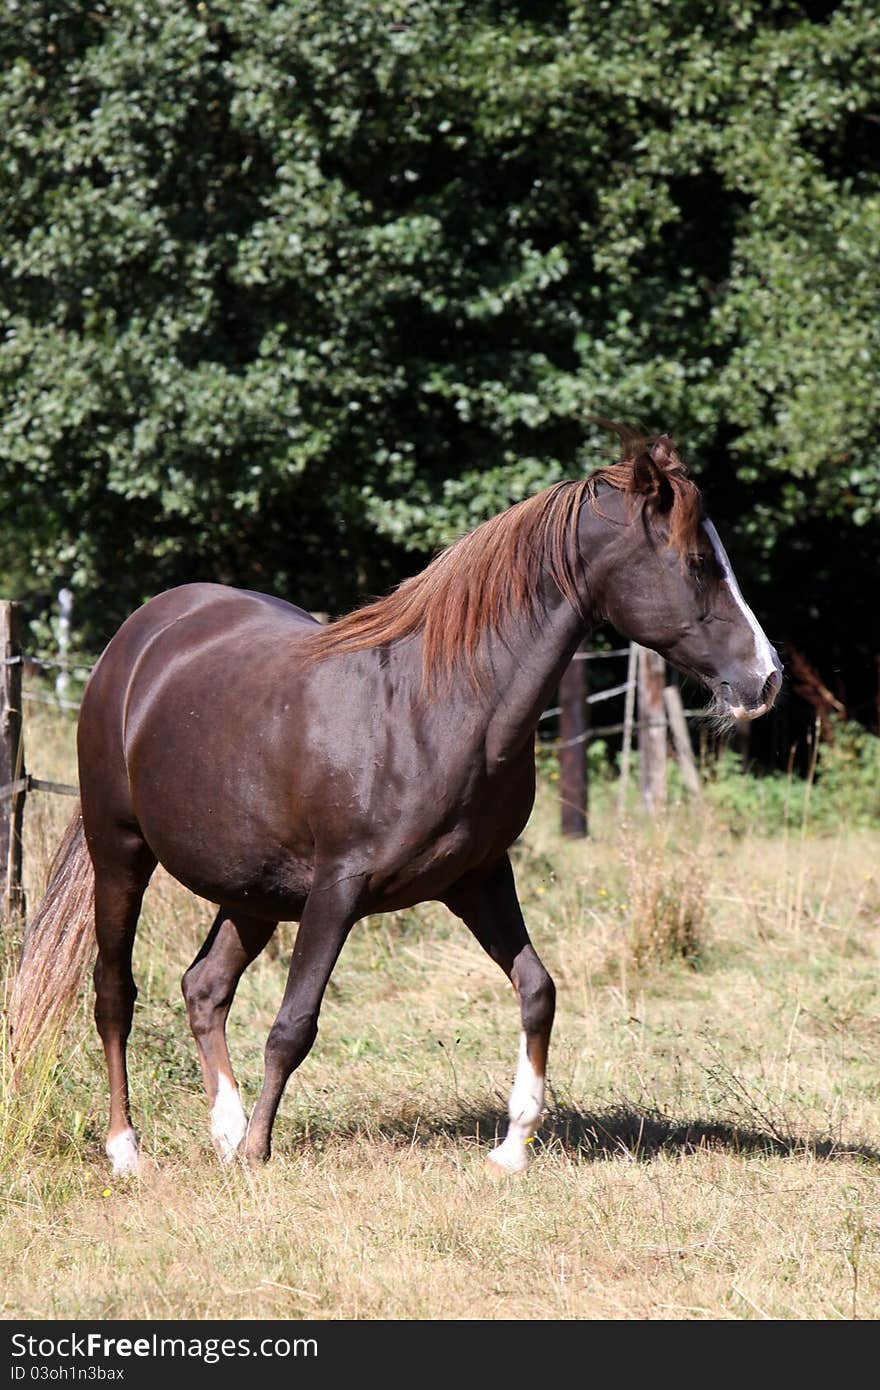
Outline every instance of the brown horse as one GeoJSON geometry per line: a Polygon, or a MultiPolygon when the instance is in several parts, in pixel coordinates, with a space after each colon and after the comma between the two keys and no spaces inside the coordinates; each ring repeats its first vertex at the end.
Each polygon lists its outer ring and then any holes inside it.
{"type": "Polygon", "coordinates": [[[528,820],[534,797],[534,734],[539,716],[586,631],[607,618],[626,636],[654,649],[709,688],[721,713],[752,719],[771,707],[781,683],[781,664],[738,589],[724,550],[668,437],[638,441],[625,432],[622,459],[584,480],[560,483],[486,522],[385,598],[322,629],[299,609],[270,596],[197,583],[159,595],[126,620],[99,660],[83,697],[78,736],[81,802],[32,932],[18,983],[18,1015],[37,994],[47,1014],[71,982],[46,973],[47,953],[67,959],[90,931],[89,887],[94,873],[96,1024],[106,1052],[110,1090],[109,1156],[117,1173],[137,1168],[138,1146],[129,1110],[125,1054],[136,992],[130,961],[142,897],[157,861],[193,892],[220,906],[210,934],[182,980],[212,1110],[212,1136],[222,1156],[265,1161],[283,1088],[314,1043],[323,993],[345,940],[357,919],[436,898],[457,914],[512,982],[521,1010],[521,1041],[506,1138],[489,1156],[500,1170],[520,1171],[541,1115],[555,991],[524,926],[507,851],[528,820]],[[300,922],[283,1000],[266,1045],[263,1088],[248,1125],[226,1050],[225,1025],[238,980],[270,939],[280,919],[300,922]]]}

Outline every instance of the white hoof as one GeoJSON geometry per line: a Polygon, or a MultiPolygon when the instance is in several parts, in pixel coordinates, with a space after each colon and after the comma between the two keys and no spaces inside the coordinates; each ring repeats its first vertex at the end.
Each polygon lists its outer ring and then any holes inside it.
{"type": "Polygon", "coordinates": [[[214,1146],[222,1162],[229,1165],[233,1162],[247,1131],[247,1118],[241,1103],[236,1087],[225,1075],[221,1074],[218,1079],[218,1090],[211,1114],[211,1132],[214,1146]]]}
{"type": "Polygon", "coordinates": [[[121,1177],[136,1174],[139,1170],[139,1146],[137,1138],[133,1129],[129,1128],[106,1141],[105,1151],[112,1164],[112,1172],[114,1177],[121,1177]]]}
{"type": "Polygon", "coordinates": [[[490,1169],[494,1169],[498,1175],[518,1175],[523,1173],[529,1168],[529,1156],[524,1144],[518,1143],[511,1143],[509,1138],[489,1153],[487,1160],[490,1169]]]}
{"type": "Polygon", "coordinates": [[[212,1143],[217,1155],[224,1166],[231,1166],[235,1161],[239,1153],[240,1145],[244,1135],[237,1141],[226,1133],[218,1134],[212,1128],[212,1143]]]}

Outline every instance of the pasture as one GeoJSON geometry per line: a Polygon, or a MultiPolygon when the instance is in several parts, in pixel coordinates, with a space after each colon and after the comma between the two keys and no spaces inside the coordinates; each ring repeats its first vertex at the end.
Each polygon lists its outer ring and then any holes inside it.
{"type": "MultiPolygon", "coordinates": [[[[513,855],[532,940],[558,984],[558,1009],[549,1069],[549,1107],[527,1176],[493,1181],[485,1174],[485,1152],[504,1125],[519,1020],[511,987],[456,920],[436,906],[365,920],[355,929],[330,983],[316,1046],[288,1088],[276,1126],[274,1161],[260,1172],[222,1168],[210,1149],[208,1111],[178,983],[210,923],[211,911],[158,872],[148,893],[134,960],[140,993],[130,1048],[133,1109],[148,1161],[140,1179],[111,1180],[103,1151],[107,1086],[88,993],[61,1044],[13,1092],[4,1052],[0,1144],[2,1315],[8,1318],[861,1318],[880,1315],[880,1096],[877,967],[880,950],[880,833],[840,824],[834,833],[813,834],[809,818],[767,836],[760,823],[734,835],[716,814],[675,807],[661,829],[615,824],[611,798],[596,797],[589,842],[559,840],[552,784],[544,782],[531,822],[513,855]]],[[[259,1090],[263,1044],[281,997],[294,927],[287,926],[242,980],[229,1027],[231,1053],[248,1106],[259,1090]]],[[[72,803],[33,795],[25,824],[27,888],[32,911],[72,803]]],[[[73,724],[45,714],[28,723],[29,762],[43,777],[73,778],[73,724]]],[[[8,926],[4,936],[7,978],[15,944],[8,926]]]]}

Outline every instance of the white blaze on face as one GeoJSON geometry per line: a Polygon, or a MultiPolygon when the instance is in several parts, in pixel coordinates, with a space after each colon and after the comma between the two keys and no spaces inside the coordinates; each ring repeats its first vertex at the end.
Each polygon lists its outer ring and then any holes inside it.
{"type": "Polygon", "coordinates": [[[216,1149],[224,1162],[231,1163],[247,1129],[247,1119],[235,1083],[221,1071],[218,1075],[217,1093],[211,1112],[211,1133],[216,1149]]]}
{"type": "Polygon", "coordinates": [[[544,1100],[544,1077],[537,1074],[528,1056],[525,1032],[520,1034],[519,1057],[516,1075],[509,1103],[509,1128],[505,1140],[490,1153],[489,1160],[500,1168],[511,1173],[523,1172],[528,1166],[527,1144],[537,1129],[543,1112],[544,1100]]]}
{"type": "Polygon", "coordinates": [[[118,1134],[108,1139],[105,1145],[105,1151],[112,1164],[112,1171],[114,1176],[118,1177],[130,1175],[137,1173],[139,1165],[139,1146],[137,1138],[133,1129],[129,1127],[118,1134]]]}
{"type": "Polygon", "coordinates": [[[763,683],[772,675],[776,668],[770,644],[753,612],[745,602],[724,547],[713,524],[707,520],[703,520],[703,526],[723,575],[723,581],[727,586],[735,604],[752,631],[755,649],[753,675],[763,683]]]}

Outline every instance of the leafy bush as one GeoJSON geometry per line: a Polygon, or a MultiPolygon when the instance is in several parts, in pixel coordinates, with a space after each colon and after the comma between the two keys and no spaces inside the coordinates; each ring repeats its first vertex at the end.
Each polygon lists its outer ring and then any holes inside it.
{"type": "MultiPolygon", "coordinates": [[[[833,722],[833,738],[820,741],[812,774],[808,779],[794,773],[764,772],[756,767],[744,772],[737,751],[727,746],[703,772],[704,800],[726,828],[738,836],[751,832],[779,833],[788,828],[809,833],[829,833],[841,828],[874,828],[880,826],[880,739],[855,722],[839,720],[833,722]]],[[[619,755],[611,760],[604,740],[588,744],[589,795],[593,817],[615,816],[619,782],[619,755]]],[[[551,783],[558,782],[558,755],[552,744],[538,745],[537,764],[539,774],[551,783]]],[[[688,801],[676,761],[670,756],[668,767],[668,804],[672,811],[688,801]]],[[[639,813],[639,756],[637,747],[631,754],[627,814],[639,813]]]]}
{"type": "Polygon", "coordinates": [[[734,833],[779,831],[787,827],[824,832],[836,830],[842,825],[861,828],[880,826],[880,740],[855,722],[835,721],[833,740],[820,743],[816,758],[815,775],[805,780],[792,774],[743,772],[737,755],[729,748],[722,754],[706,784],[706,797],[734,833]]]}

